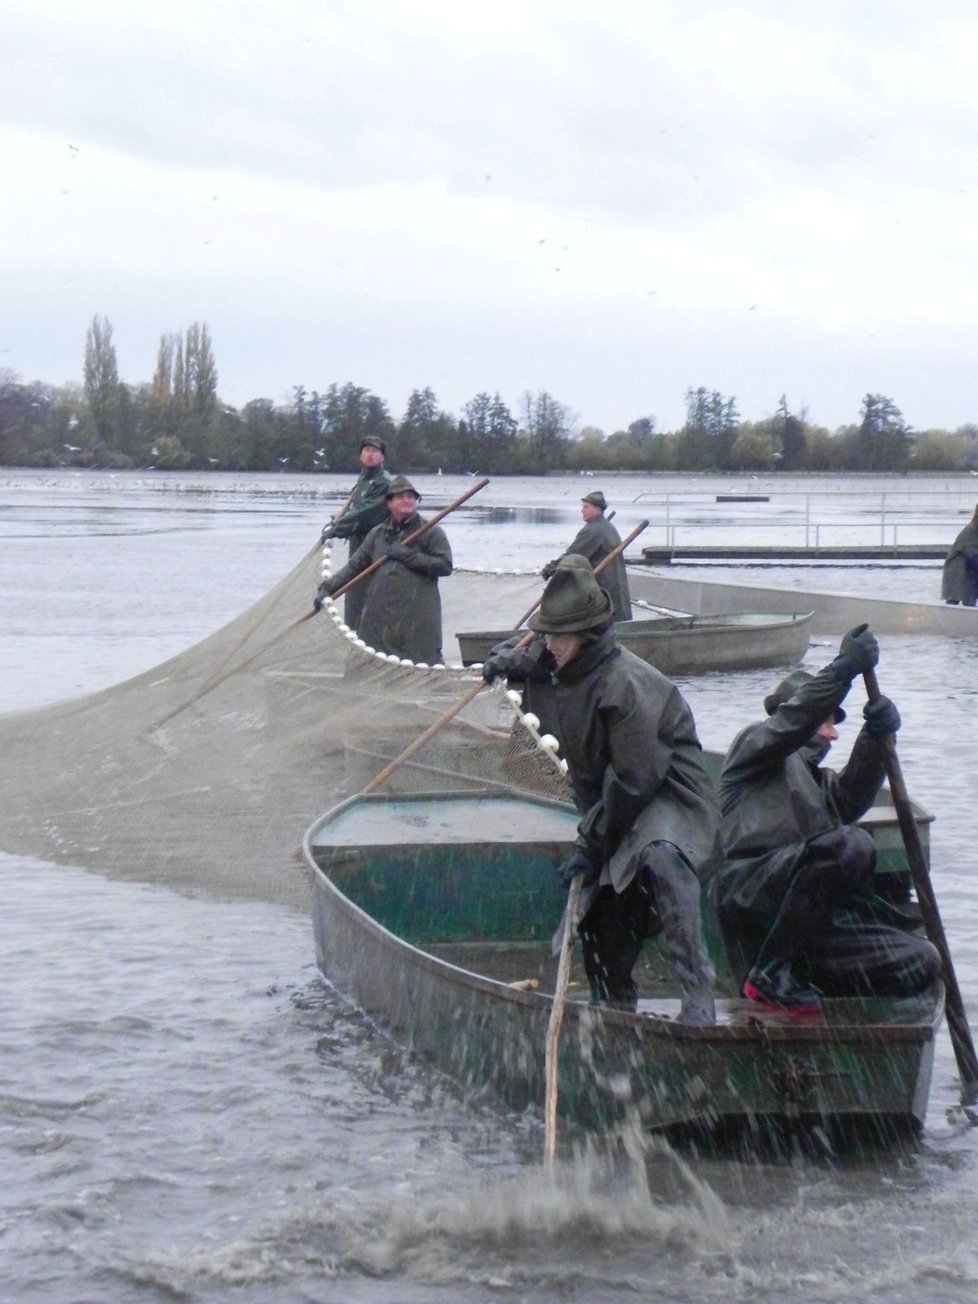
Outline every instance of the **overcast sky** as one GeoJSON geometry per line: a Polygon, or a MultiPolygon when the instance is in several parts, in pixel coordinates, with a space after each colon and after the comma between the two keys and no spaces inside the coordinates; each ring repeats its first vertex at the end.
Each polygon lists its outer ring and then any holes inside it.
{"type": "Polygon", "coordinates": [[[80,381],[86,328],[96,312],[112,321],[122,380],[149,381],[161,333],[208,323],[224,399],[233,404],[351,381],[381,396],[399,420],[411,389],[429,386],[455,415],[479,390],[498,391],[517,415],[524,391],[547,390],[586,424],[611,432],[647,415],[664,431],[682,425],[686,387],[720,390],[751,421],[773,414],[783,392],[793,410],[830,429],[856,420],[866,392],[888,394],[917,430],[978,422],[978,4],[948,0],[520,0],[170,0],[150,7],[111,0],[6,0],[0,25],[0,135],[5,183],[0,216],[0,364],[25,380],[80,381]]]}

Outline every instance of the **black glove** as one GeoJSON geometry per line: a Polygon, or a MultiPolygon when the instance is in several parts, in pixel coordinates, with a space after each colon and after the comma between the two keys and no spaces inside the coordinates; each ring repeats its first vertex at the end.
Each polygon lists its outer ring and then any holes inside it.
{"type": "Polygon", "coordinates": [[[399,562],[410,568],[416,562],[418,555],[418,548],[398,542],[392,542],[387,549],[387,555],[390,560],[399,562]]]}
{"type": "Polygon", "coordinates": [[[321,610],[326,598],[331,596],[333,591],[336,586],[331,580],[325,580],[319,586],[316,592],[313,605],[315,611],[317,612],[321,610]]]}
{"type": "Polygon", "coordinates": [[[838,654],[831,664],[832,673],[837,682],[851,683],[857,676],[873,669],[879,661],[879,644],[866,623],[851,630],[843,637],[838,654]]]}
{"type": "Polygon", "coordinates": [[[558,560],[547,562],[541,569],[541,574],[544,579],[549,579],[554,575],[558,567],[558,560]]]}
{"type": "Polygon", "coordinates": [[[875,701],[867,703],[863,709],[866,730],[869,735],[876,737],[896,734],[901,726],[901,717],[896,705],[888,698],[881,695],[875,701]]]}
{"type": "Polygon", "coordinates": [[[556,664],[543,639],[537,638],[527,645],[522,647],[501,644],[492,649],[483,664],[482,673],[484,680],[489,683],[499,676],[519,682],[531,681],[540,682],[548,680],[556,664]]]}
{"type": "Polygon", "coordinates": [[[569,887],[576,876],[581,875],[582,887],[587,887],[596,882],[600,875],[600,864],[596,863],[582,846],[576,846],[572,854],[558,868],[558,876],[565,885],[569,887]]]}
{"type": "Polygon", "coordinates": [[[332,539],[336,537],[333,531],[332,524],[328,522],[323,528],[321,533],[320,544],[324,543],[328,540],[332,539]]]}

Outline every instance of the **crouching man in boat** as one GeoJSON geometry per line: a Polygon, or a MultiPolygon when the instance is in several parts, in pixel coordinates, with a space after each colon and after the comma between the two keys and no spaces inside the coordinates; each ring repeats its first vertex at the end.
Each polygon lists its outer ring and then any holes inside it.
{"type": "Polygon", "coordinates": [[[612,598],[598,584],[586,559],[573,553],[561,559],[544,592],[538,613],[528,623],[543,638],[553,662],[553,697],[558,735],[580,821],[575,851],[560,869],[566,883],[582,875],[581,917],[578,929],[593,999],[633,1011],[637,1004],[637,988],[632,974],[645,938],[659,934],[681,990],[681,1020],[695,1024],[714,1023],[713,969],[705,949],[700,904],[700,878],[713,870],[721,852],[716,798],[706,772],[691,710],[669,679],[616,642],[612,598]]]}
{"type": "Polygon", "coordinates": [[[453,560],[450,543],[442,527],[433,524],[411,545],[403,541],[426,524],[416,509],[421,496],[407,477],[397,476],[387,485],[386,498],[390,519],[375,526],[343,567],[320,585],[313,606],[318,611],[324,601],[378,559],[384,562],[372,576],[358,629],[359,636],[377,651],[429,665],[442,663],[442,616],[438,580],[452,574],[453,560]]]}
{"type": "Polygon", "coordinates": [[[712,883],[724,943],[743,996],[766,1007],[802,1016],[819,1013],[822,995],[903,997],[923,992],[939,975],[939,955],[930,942],[910,931],[916,922],[874,894],[875,846],[869,833],[853,824],[871,807],[886,775],[882,739],[897,732],[901,720],[896,706],[883,695],[863,708],[864,722],[846,766],[839,772],[821,765],[846,715],[841,705],[856,677],[877,665],[878,642],[865,624],[844,635],[837,657],[815,676],[801,669],[791,672],[764,701],[767,718],[744,729],[734,740],[723,763],[719,784],[726,863],[712,883]]]}

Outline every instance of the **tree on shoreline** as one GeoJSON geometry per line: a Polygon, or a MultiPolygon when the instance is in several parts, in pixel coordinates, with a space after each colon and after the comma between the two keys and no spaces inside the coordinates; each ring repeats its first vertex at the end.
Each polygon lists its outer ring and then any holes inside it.
{"type": "Polygon", "coordinates": [[[518,423],[498,392],[482,391],[463,406],[461,420],[441,408],[430,386],[412,390],[402,420],[394,421],[383,399],[350,381],[316,390],[294,384],[288,402],[255,397],[239,410],[221,403],[214,352],[206,322],[161,335],[152,380],[135,386],[120,382],[111,321],[95,314],[86,334],[82,385],[23,384],[13,373],[0,371],[0,465],[150,467],[161,469],[314,471],[356,471],[360,438],[373,433],[388,442],[390,464],[409,471],[477,471],[498,475],[570,470],[656,472],[709,470],[734,472],[964,470],[978,469],[978,424],[914,434],[890,396],[866,393],[857,422],[831,432],[790,411],[783,393],[775,414],[756,422],[739,420],[735,399],[703,386],[686,389],[686,422],[677,432],[659,432],[653,417],[642,416],[608,435],[592,425],[579,429],[570,409],[545,390],[523,392],[518,423]]]}

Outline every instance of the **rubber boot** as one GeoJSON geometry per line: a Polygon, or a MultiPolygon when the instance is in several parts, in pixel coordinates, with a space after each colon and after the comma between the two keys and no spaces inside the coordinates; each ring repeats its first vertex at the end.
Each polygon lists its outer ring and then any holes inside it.
{"type": "Polygon", "coordinates": [[[649,845],[643,858],[643,865],[651,876],[655,907],[662,924],[662,945],[681,990],[680,1022],[701,1026],[713,1025],[716,1021],[713,985],[715,976],[704,942],[700,899],[700,884],[695,874],[678,850],[669,842],[649,845]]]}

